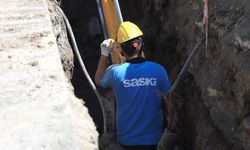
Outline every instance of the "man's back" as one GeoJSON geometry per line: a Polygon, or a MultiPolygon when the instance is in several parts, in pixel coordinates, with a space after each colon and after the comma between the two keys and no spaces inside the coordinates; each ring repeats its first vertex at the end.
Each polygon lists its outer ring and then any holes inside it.
{"type": "Polygon", "coordinates": [[[100,85],[104,87],[108,86],[113,88],[114,90],[117,102],[117,130],[118,140],[120,144],[129,145],[150,145],[157,144],[159,140],[163,130],[163,116],[161,108],[161,99],[157,94],[157,90],[164,92],[168,91],[170,87],[170,83],[166,72],[164,68],[160,65],[152,62],[146,61],[142,59],[136,58],[121,65],[115,66],[110,69],[105,73],[100,82],[100,85]]]}

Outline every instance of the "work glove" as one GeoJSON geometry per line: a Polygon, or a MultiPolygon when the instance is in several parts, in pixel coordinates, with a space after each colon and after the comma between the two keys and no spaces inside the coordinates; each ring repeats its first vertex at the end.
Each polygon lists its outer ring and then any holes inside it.
{"type": "Polygon", "coordinates": [[[107,57],[108,57],[112,50],[114,45],[114,40],[112,39],[107,39],[103,41],[100,46],[101,51],[101,55],[103,55],[107,57]]]}

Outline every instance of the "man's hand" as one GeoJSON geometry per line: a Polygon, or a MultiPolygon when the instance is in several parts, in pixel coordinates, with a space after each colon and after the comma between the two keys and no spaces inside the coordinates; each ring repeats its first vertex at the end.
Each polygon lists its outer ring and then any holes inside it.
{"type": "Polygon", "coordinates": [[[109,58],[107,58],[111,52],[113,48],[114,44],[114,40],[112,39],[107,39],[102,42],[100,46],[101,50],[101,54],[99,62],[95,76],[95,81],[98,86],[100,81],[100,80],[108,66],[107,65],[107,59],[109,58]]]}
{"type": "Polygon", "coordinates": [[[101,50],[101,55],[108,57],[112,50],[114,45],[114,40],[112,39],[107,39],[103,41],[100,46],[101,50]]]}

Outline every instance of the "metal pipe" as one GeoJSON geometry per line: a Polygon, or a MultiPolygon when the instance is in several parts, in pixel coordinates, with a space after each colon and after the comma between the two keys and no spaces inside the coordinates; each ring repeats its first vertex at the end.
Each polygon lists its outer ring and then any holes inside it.
{"type": "Polygon", "coordinates": [[[106,112],[104,106],[102,102],[103,99],[97,89],[88,72],[81,57],[77,44],[73,33],[72,28],[66,16],[62,10],[58,5],[57,7],[58,9],[61,13],[63,17],[67,27],[71,40],[72,40],[73,48],[75,52],[82,69],[84,73],[84,74],[93,90],[94,90],[95,95],[96,95],[101,107],[102,111],[104,127],[104,133],[108,132],[107,131],[107,121],[106,112]]]}
{"type": "Polygon", "coordinates": [[[123,18],[120,8],[119,1],[118,0],[114,0],[116,9],[117,10],[119,22],[122,23],[123,22],[123,18]]]}
{"type": "Polygon", "coordinates": [[[198,42],[194,47],[185,63],[177,77],[173,85],[169,91],[167,92],[169,93],[173,92],[176,88],[182,78],[182,77],[184,73],[187,69],[189,65],[191,62],[191,61],[195,55],[195,54],[204,41],[205,40],[205,36],[202,36],[198,42]]]}
{"type": "Polygon", "coordinates": [[[101,23],[104,36],[104,39],[108,39],[109,38],[106,25],[103,13],[102,6],[100,0],[96,0],[99,14],[101,23]]]}

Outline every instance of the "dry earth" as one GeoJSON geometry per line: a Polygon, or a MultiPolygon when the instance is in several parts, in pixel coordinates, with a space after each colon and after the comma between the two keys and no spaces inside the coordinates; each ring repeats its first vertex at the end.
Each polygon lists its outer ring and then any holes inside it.
{"type": "Polygon", "coordinates": [[[55,150],[78,150],[83,149],[90,150],[94,150],[98,149],[97,142],[98,133],[93,122],[81,100],[74,97],[73,89],[70,84],[64,73],[60,57],[55,35],[53,31],[48,4],[46,0],[0,0],[0,84],[0,118],[1,122],[0,127],[0,150],[28,150],[32,149],[55,150]]]}

